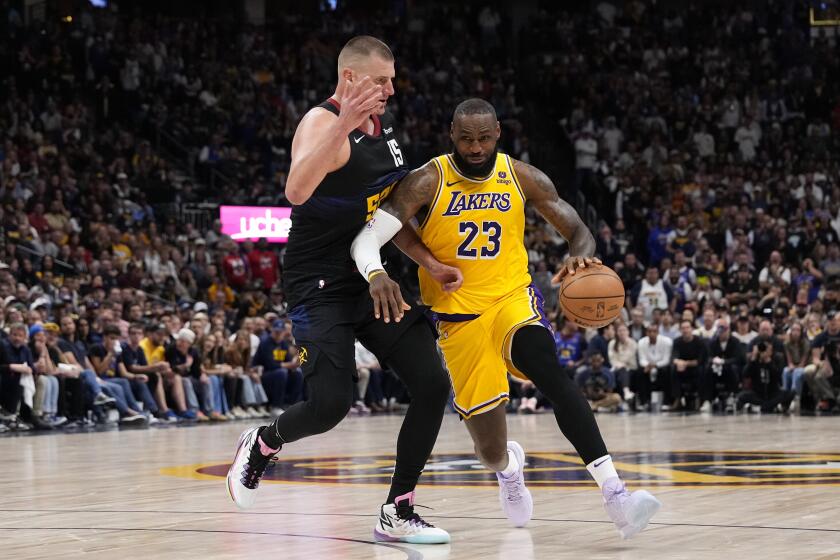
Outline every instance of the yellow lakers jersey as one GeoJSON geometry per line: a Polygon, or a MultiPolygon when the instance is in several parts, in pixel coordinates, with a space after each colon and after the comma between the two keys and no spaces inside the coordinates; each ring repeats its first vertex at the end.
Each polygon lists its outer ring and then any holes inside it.
{"type": "Polygon", "coordinates": [[[439,172],[439,184],[429,211],[419,229],[421,239],[439,261],[460,269],[464,277],[463,287],[453,293],[448,293],[421,267],[419,276],[423,302],[440,315],[479,315],[498,301],[516,290],[529,285],[531,280],[528,270],[528,258],[524,243],[525,215],[525,198],[508,155],[498,153],[495,166],[491,174],[480,180],[468,178],[459,171],[450,155],[440,156],[432,160],[439,172]]]}

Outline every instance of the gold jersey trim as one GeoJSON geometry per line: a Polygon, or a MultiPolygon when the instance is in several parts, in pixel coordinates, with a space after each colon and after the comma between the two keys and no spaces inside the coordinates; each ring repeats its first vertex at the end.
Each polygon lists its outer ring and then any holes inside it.
{"type": "Polygon", "coordinates": [[[426,224],[432,215],[442,192],[443,192],[444,176],[445,176],[444,171],[438,157],[434,157],[431,161],[435,164],[439,177],[437,189],[434,198],[428,207],[426,215],[421,223],[419,224],[418,229],[422,229],[426,224]]]}

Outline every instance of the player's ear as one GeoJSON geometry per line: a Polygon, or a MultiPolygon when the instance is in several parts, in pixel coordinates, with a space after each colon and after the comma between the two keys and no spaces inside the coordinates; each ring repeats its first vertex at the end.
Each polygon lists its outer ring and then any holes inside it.
{"type": "Polygon", "coordinates": [[[496,122],[495,133],[497,141],[500,137],[500,134],[501,130],[499,121],[497,120],[496,122]]]}

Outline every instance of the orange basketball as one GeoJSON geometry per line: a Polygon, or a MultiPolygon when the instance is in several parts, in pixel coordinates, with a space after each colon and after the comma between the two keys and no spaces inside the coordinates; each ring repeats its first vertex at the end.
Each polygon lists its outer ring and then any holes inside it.
{"type": "Polygon", "coordinates": [[[609,267],[602,265],[590,265],[585,268],[576,270],[575,275],[567,275],[560,287],[560,300],[563,313],[570,320],[582,327],[599,328],[610,324],[620,313],[625,301],[625,293],[623,284],[618,275],[609,267]]]}

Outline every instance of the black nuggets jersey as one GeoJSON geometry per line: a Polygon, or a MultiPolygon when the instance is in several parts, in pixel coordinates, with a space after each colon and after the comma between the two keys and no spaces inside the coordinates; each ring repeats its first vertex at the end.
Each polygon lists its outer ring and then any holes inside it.
{"type": "MultiPolygon", "coordinates": [[[[374,116],[374,132],[370,135],[355,129],[349,136],[351,153],[348,162],[341,168],[327,175],[305,204],[293,207],[291,216],[292,224],[284,260],[284,285],[288,301],[291,308],[303,303],[329,302],[357,298],[360,292],[367,293],[367,284],[358,272],[350,253],[352,241],[392,189],[395,183],[407,173],[408,169],[394,133],[394,118],[389,112],[378,118],[374,116]]],[[[318,106],[338,115],[340,108],[338,103],[331,99],[318,106]]]]}

